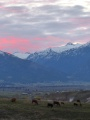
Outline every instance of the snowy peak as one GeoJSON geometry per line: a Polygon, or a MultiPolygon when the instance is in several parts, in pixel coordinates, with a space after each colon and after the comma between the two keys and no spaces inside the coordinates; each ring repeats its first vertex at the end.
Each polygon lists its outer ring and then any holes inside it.
{"type": "Polygon", "coordinates": [[[52,48],[49,48],[43,51],[40,52],[42,53],[46,54],[45,55],[54,53],[55,51],[54,52],[52,48]]]}
{"type": "Polygon", "coordinates": [[[44,55],[45,56],[49,54],[56,53],[50,48],[47,49],[39,52],[36,52],[32,54],[39,55],[44,55]]]}
{"type": "Polygon", "coordinates": [[[68,43],[64,46],[57,47],[49,48],[45,50],[39,52],[35,52],[35,53],[29,55],[27,58],[28,60],[32,59],[30,60],[35,59],[36,59],[36,60],[40,58],[42,58],[49,59],[53,57],[54,55],[59,54],[65,51],[75,48],[75,49],[79,48],[82,44],[75,44],[68,42],[70,43],[68,43]]]}
{"type": "Polygon", "coordinates": [[[73,43],[69,42],[66,44],[66,46],[71,45],[75,45],[73,43]]]}
{"type": "Polygon", "coordinates": [[[31,53],[27,59],[30,59],[28,58],[32,59],[37,58],[35,59],[46,57],[47,58],[49,58],[55,54],[58,54],[55,52],[50,48],[39,52],[36,52],[32,54],[31,53]],[[50,57],[48,57],[48,56],[49,56],[50,57]]]}
{"type": "Polygon", "coordinates": [[[15,52],[14,54],[13,52],[13,55],[19,58],[23,59],[27,59],[27,57],[31,54],[29,52],[23,53],[19,52],[15,52]]]}
{"type": "Polygon", "coordinates": [[[74,48],[78,48],[78,47],[82,46],[82,44],[78,44],[68,43],[64,46],[56,47],[52,48],[52,50],[58,53],[60,53],[74,48]]]}

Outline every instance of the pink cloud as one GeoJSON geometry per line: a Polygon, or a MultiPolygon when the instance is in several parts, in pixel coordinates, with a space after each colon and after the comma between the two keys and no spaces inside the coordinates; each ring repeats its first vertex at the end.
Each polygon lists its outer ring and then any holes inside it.
{"type": "Polygon", "coordinates": [[[23,38],[11,37],[4,38],[0,38],[0,50],[5,51],[11,53],[18,51],[23,52],[33,52],[43,50],[47,48],[59,46],[64,45],[68,42],[77,42],[75,41],[79,42],[84,43],[89,41],[89,38],[85,39],[87,38],[85,37],[81,40],[82,39],[75,40],[73,41],[69,39],[63,39],[58,37],[52,36],[48,36],[46,37],[38,37],[27,39],[23,38]]]}
{"type": "Polygon", "coordinates": [[[11,37],[4,38],[0,38],[0,48],[2,51],[13,52],[17,51],[28,52],[26,51],[30,52],[39,51],[47,48],[61,45],[65,43],[69,42],[69,40],[65,40],[52,36],[47,36],[49,37],[39,38],[40,37],[27,39],[23,38],[11,37]]]}
{"type": "Polygon", "coordinates": [[[11,37],[7,37],[9,38],[0,38],[0,49],[6,51],[10,52],[19,51],[23,51],[23,52],[34,49],[37,49],[37,46],[31,43],[30,40],[21,38],[11,37]]]}

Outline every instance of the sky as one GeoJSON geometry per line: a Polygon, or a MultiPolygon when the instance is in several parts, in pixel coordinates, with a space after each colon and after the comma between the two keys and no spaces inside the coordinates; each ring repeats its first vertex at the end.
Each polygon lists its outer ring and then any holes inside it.
{"type": "Polygon", "coordinates": [[[50,47],[57,47],[63,45],[64,45],[69,42],[76,43],[82,43],[82,44],[90,41],[90,0],[0,0],[0,50],[12,53],[15,52],[33,52],[42,50],[46,49],[50,47]]]}

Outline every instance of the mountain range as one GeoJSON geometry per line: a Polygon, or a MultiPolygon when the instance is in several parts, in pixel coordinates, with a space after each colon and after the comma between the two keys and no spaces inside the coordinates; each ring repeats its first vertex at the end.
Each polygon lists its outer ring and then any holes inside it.
{"type": "Polygon", "coordinates": [[[42,51],[38,53],[37,52],[33,54],[30,54],[28,58],[27,59],[35,62],[39,64],[44,66],[45,67],[50,70],[52,70],[56,73],[62,73],[60,72],[64,73],[64,75],[67,79],[63,82],[75,83],[79,83],[90,82],[90,43],[85,44],[81,45],[78,46],[73,48],[73,44],[68,43],[65,47],[68,46],[72,46],[72,49],[70,49],[60,52],[55,51],[52,49],[48,49],[48,51],[42,51]]]}
{"type": "MultiPolygon", "coordinates": [[[[40,54],[48,54],[46,53],[50,51],[48,50],[53,50],[55,52],[60,53],[64,51],[69,50],[73,48],[77,48],[81,46],[83,44],[76,43],[78,44],[74,44],[70,42],[65,45],[59,47],[55,47],[49,48],[48,49],[37,52],[36,52],[32,54],[37,54],[35,53],[40,54]]],[[[31,54],[33,53],[27,52],[24,53],[20,52],[14,52],[13,55],[22,59],[27,59],[30,54],[31,54]]]]}
{"type": "MultiPolygon", "coordinates": [[[[61,84],[83,84],[87,83],[90,84],[90,43],[82,44],[76,44],[68,43],[64,46],[51,48],[38,52],[32,53],[30,54],[29,52],[26,58],[22,58],[19,56],[19,58],[14,55],[6,53],[7,52],[0,51],[0,81],[1,85],[8,84],[29,84],[34,83],[39,84],[37,83],[42,83],[46,84],[49,83],[56,84],[54,83],[61,84]]],[[[20,52],[18,55],[21,55],[20,52]]]]}

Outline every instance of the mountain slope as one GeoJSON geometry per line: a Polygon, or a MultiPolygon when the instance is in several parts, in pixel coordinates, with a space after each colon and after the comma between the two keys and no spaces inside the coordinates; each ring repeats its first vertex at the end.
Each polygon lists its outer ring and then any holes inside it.
{"type": "Polygon", "coordinates": [[[37,53],[30,55],[28,59],[36,62],[39,64],[40,64],[48,68],[49,69],[55,69],[53,70],[57,72],[62,71],[64,73],[66,73],[67,77],[68,80],[69,78],[69,81],[74,82],[74,81],[81,82],[90,82],[90,43],[86,44],[81,46],[82,47],[75,48],[59,53],[53,52],[55,51],[50,50],[47,55],[35,54],[37,53]]]}
{"type": "MultiPolygon", "coordinates": [[[[4,52],[0,52],[0,83],[5,84],[9,84],[18,83],[23,84],[38,83],[53,81],[54,81],[59,78],[58,77],[59,76],[56,76],[52,71],[51,73],[48,69],[47,71],[43,66],[38,65],[38,64],[31,61],[25,60],[20,59],[10,54],[4,52]]],[[[59,77],[60,80],[60,75],[59,77]]],[[[63,78],[65,78],[64,76],[63,78]]]]}

